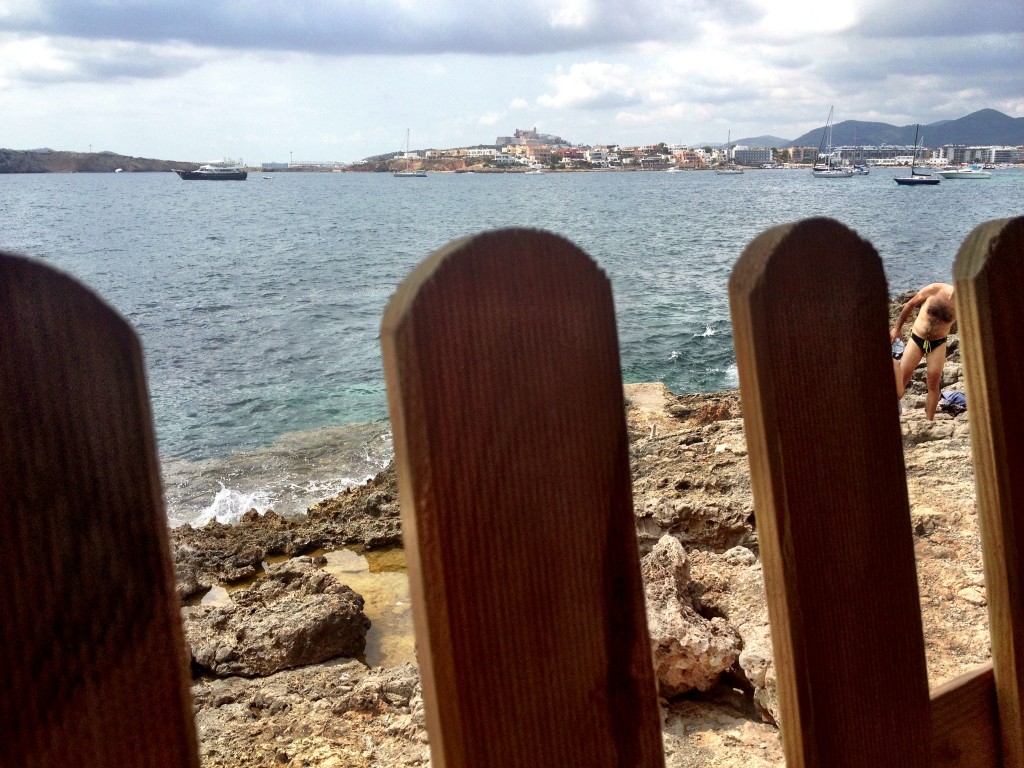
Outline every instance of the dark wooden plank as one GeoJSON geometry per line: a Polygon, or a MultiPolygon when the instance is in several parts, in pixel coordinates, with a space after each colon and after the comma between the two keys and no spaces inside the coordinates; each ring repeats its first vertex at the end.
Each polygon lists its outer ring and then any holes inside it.
{"type": "Polygon", "coordinates": [[[43,265],[0,253],[0,559],[5,565],[0,585],[0,651],[4,670],[0,677],[0,764],[26,766],[198,766],[187,668],[140,347],[130,327],[83,286],[43,265]]]}
{"type": "Polygon", "coordinates": [[[1017,342],[1024,313],[1024,217],[987,222],[976,228],[961,246],[953,269],[971,429],[979,520],[983,546],[996,691],[999,705],[1004,763],[1011,768],[1024,768],[1024,570],[1024,410],[1024,351],[1017,342]]]}
{"type": "Polygon", "coordinates": [[[930,717],[921,620],[895,388],[887,339],[887,291],[881,263],[872,246],[834,220],[813,219],[768,230],[750,244],[734,267],[729,290],[754,499],[778,677],[784,750],[789,768],[929,765],[930,717]]]}
{"type": "Polygon", "coordinates": [[[402,284],[383,316],[382,341],[423,686],[434,766],[546,767],[662,766],[660,727],[633,518],[622,383],[609,280],[585,254],[558,236],[527,230],[504,230],[458,241],[428,257],[402,284]]]}
{"type": "Polygon", "coordinates": [[[991,664],[986,664],[942,685],[931,693],[933,734],[932,748],[934,768],[999,768],[1003,766],[1001,751],[994,681],[991,664]]]}

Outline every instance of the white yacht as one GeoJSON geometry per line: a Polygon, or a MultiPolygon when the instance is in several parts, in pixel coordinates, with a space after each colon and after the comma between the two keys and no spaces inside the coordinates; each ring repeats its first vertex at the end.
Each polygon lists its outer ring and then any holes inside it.
{"type": "Polygon", "coordinates": [[[236,165],[224,163],[222,164],[205,164],[194,170],[174,170],[183,180],[247,180],[247,171],[236,165]]]}
{"type": "Polygon", "coordinates": [[[991,178],[991,173],[984,170],[978,165],[973,165],[967,167],[950,170],[946,169],[938,172],[938,175],[945,179],[987,179],[991,178]]]}

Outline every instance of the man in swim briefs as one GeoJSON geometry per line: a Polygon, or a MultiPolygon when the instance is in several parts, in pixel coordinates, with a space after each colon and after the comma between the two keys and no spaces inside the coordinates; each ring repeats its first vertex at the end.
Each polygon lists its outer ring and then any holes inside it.
{"type": "Polygon", "coordinates": [[[946,338],[955,320],[954,286],[943,283],[934,283],[919,290],[915,296],[904,305],[891,333],[890,342],[902,338],[902,330],[914,308],[921,307],[912,327],[911,341],[907,343],[897,373],[897,391],[903,393],[922,357],[926,358],[927,397],[925,407],[926,419],[933,420],[940,397],[941,375],[946,356],[946,338]]]}

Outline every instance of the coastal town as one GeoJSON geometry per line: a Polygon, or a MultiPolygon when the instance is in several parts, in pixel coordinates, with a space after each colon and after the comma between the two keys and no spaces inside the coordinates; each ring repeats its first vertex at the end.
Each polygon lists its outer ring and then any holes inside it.
{"type": "Polygon", "coordinates": [[[0,173],[185,172],[189,178],[219,178],[245,178],[244,173],[272,174],[282,172],[373,172],[420,178],[429,173],[542,173],[572,171],[712,171],[723,174],[765,169],[813,169],[816,175],[860,175],[874,168],[913,167],[915,175],[973,166],[985,169],[1024,166],[1024,118],[1012,118],[996,110],[984,109],[957,119],[926,125],[899,126],[861,121],[828,122],[792,140],[769,135],[732,140],[730,131],[726,142],[675,143],[663,141],[638,145],[619,143],[580,143],[533,128],[517,128],[509,135],[497,136],[493,143],[412,149],[407,133],[403,148],[354,161],[306,159],[289,150],[287,159],[247,163],[242,160],[173,160],[136,157],[109,151],[67,151],[44,148],[21,150],[0,148],[0,173]]]}
{"type": "Polygon", "coordinates": [[[494,144],[441,149],[433,148],[387,154],[349,163],[306,161],[261,164],[262,171],[303,170],[329,170],[376,171],[416,170],[460,172],[539,172],[565,170],[625,170],[650,171],[683,170],[809,168],[822,160],[836,166],[904,167],[912,165],[936,168],[969,164],[997,167],[1024,164],[1024,146],[949,144],[929,147],[909,145],[775,146],[754,146],[738,142],[727,142],[721,145],[688,146],[663,142],[636,146],[614,144],[576,145],[558,136],[532,129],[515,129],[511,136],[498,136],[494,144]]]}

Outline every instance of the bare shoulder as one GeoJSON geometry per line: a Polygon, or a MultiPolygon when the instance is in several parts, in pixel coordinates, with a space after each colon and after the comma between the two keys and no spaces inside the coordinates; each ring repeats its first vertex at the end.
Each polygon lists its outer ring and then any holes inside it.
{"type": "Polygon", "coordinates": [[[946,283],[933,283],[920,289],[916,298],[922,300],[937,296],[941,296],[945,298],[951,298],[955,289],[954,286],[946,283]]]}

